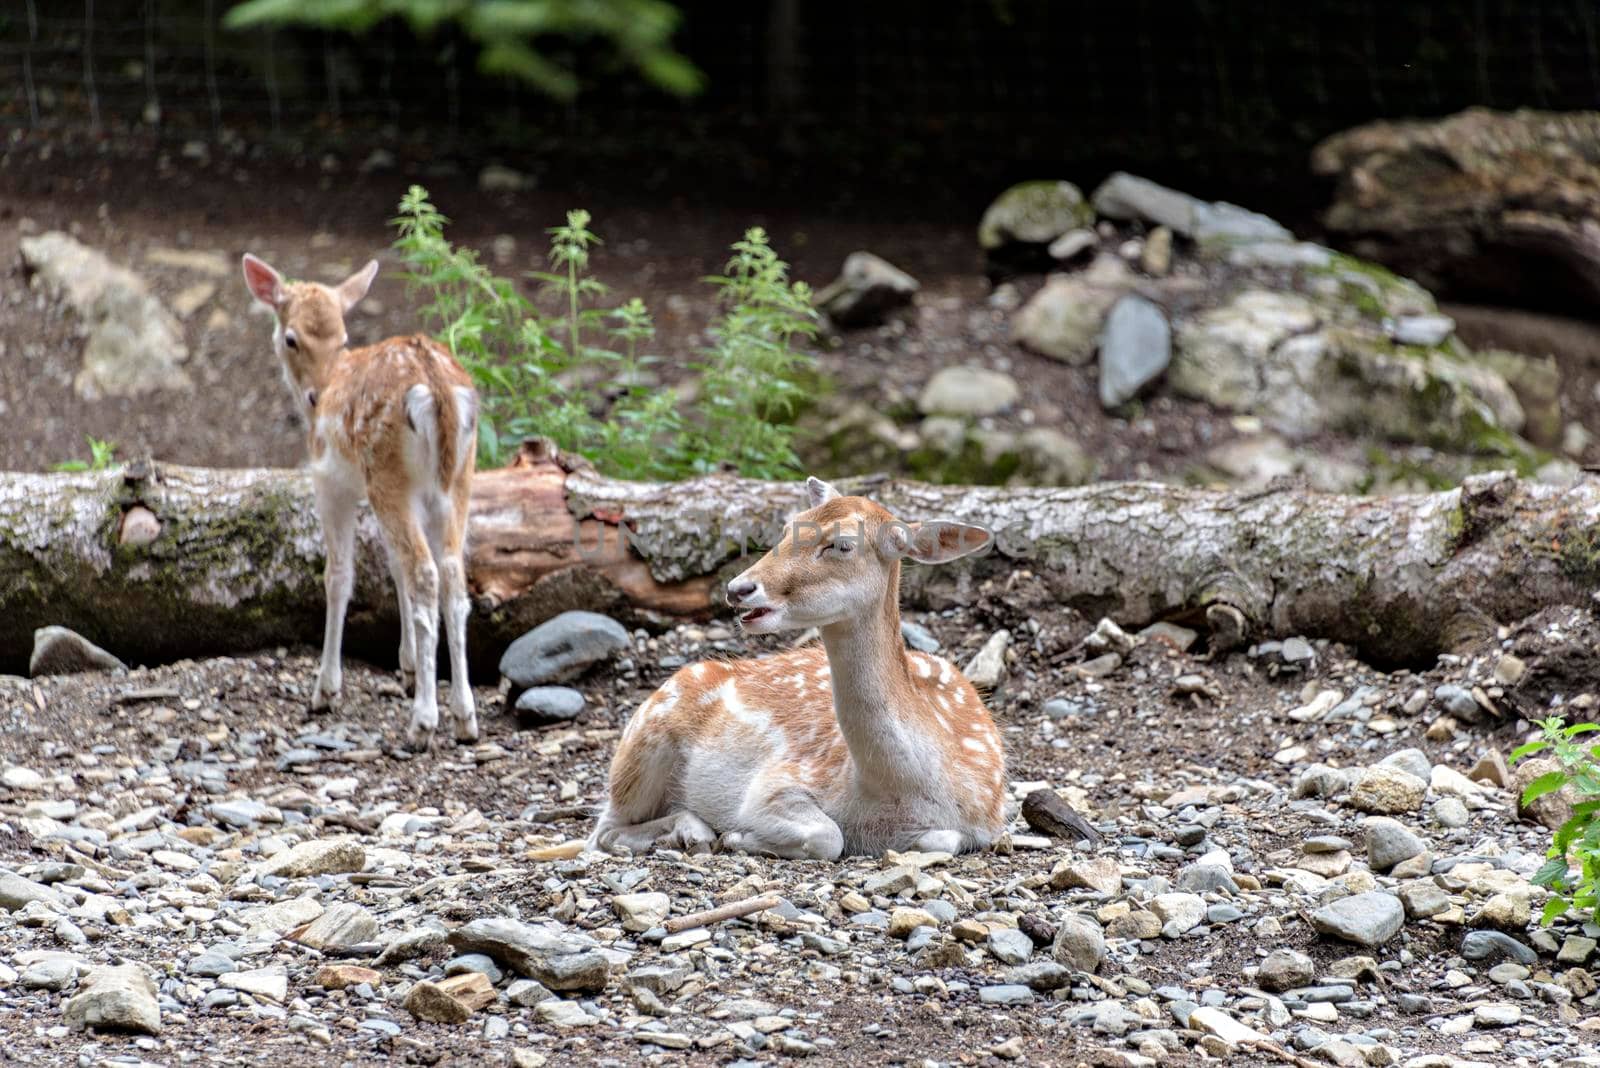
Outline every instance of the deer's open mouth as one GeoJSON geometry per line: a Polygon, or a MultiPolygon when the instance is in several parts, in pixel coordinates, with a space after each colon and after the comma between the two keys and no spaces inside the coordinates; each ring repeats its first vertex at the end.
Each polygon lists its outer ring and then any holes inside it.
{"type": "Polygon", "coordinates": [[[739,617],[742,625],[749,626],[771,614],[775,610],[769,607],[761,607],[750,610],[739,617]]]}

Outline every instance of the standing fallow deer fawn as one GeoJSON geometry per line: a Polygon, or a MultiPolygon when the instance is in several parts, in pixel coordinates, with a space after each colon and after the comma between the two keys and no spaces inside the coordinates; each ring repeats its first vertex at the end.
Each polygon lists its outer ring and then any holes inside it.
{"type": "Polygon", "coordinates": [[[252,295],[275,313],[274,343],[297,406],[308,424],[311,474],[325,543],[326,619],[320,668],[311,704],[313,712],[331,707],[341,691],[341,639],[354,578],[354,538],[358,507],[365,498],[375,514],[398,593],[402,631],[399,659],[402,675],[415,694],[405,742],[412,750],[426,749],[438,724],[437,657],[441,591],[451,667],[451,706],[456,740],[473,742],[478,736],[476,711],[468,677],[465,636],[469,607],[463,553],[469,494],[475,461],[477,398],[469,377],[444,346],[425,336],[396,337],[359,349],[349,350],[344,316],[367,292],[379,268],[375,260],[336,286],[286,281],[265,262],[248,253],[242,258],[245,281],[252,295]]]}
{"type": "Polygon", "coordinates": [[[718,842],[729,849],[794,858],[835,859],[844,854],[876,854],[888,849],[967,851],[991,844],[1003,828],[1005,764],[1001,738],[980,696],[960,671],[939,657],[904,649],[898,604],[901,559],[939,564],[987,547],[991,535],[981,528],[952,523],[906,524],[864,497],[845,497],[813,478],[807,484],[811,507],[792,521],[777,547],[727,585],[727,599],[749,634],[818,627],[823,649],[804,648],[761,659],[699,663],[680,670],[639,707],[628,722],[611,765],[608,802],[591,840],[599,849],[641,851],[657,846],[699,850],[718,842]]]}

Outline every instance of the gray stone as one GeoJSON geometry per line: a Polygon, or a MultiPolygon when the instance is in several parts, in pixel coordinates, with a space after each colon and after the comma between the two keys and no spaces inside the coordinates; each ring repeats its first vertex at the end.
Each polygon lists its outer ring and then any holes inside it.
{"type": "Polygon", "coordinates": [[[1449,894],[1431,881],[1423,880],[1416,880],[1404,884],[1400,889],[1400,897],[1408,917],[1414,919],[1425,919],[1447,911],[1452,906],[1449,894]]]}
{"type": "Polygon", "coordinates": [[[917,280],[904,271],[869,251],[854,251],[846,257],[839,278],[815,294],[815,303],[835,324],[845,327],[867,326],[882,322],[887,313],[910,304],[920,288],[917,280]]]}
{"type": "Polygon", "coordinates": [[[1013,984],[983,986],[979,992],[980,1002],[984,1004],[999,1005],[1009,1005],[1024,1004],[1033,1001],[1033,992],[1027,985],[1013,984]]]}
{"type": "Polygon", "coordinates": [[[261,863],[257,870],[259,875],[273,875],[288,879],[357,872],[365,867],[365,849],[355,838],[310,839],[274,855],[261,863]]]}
{"type": "Polygon", "coordinates": [[[566,687],[536,686],[523,691],[516,699],[515,708],[523,721],[544,725],[566,722],[576,719],[586,705],[582,692],[566,687]]]}
{"type": "Polygon", "coordinates": [[[1493,930],[1474,930],[1464,935],[1461,946],[1461,954],[1464,959],[1475,961],[1510,959],[1525,965],[1532,965],[1538,961],[1538,955],[1535,950],[1502,932],[1493,930]]]}
{"type": "Polygon", "coordinates": [[[96,968],[89,973],[74,996],[63,1006],[63,1020],[67,1026],[76,1030],[86,1029],[128,1031],[156,1034],[161,1031],[161,1014],[155,985],[142,968],[133,963],[119,966],[96,968]]]}
{"type": "Polygon", "coordinates": [[[92,401],[104,397],[139,396],[157,390],[190,390],[193,383],[179,365],[188,358],[182,325],[151,292],[142,278],[64,233],[53,230],[36,238],[24,238],[20,244],[23,259],[37,279],[64,300],[82,322],[87,339],[83,354],[83,366],[74,379],[74,389],[81,398],[92,401]]]}
{"type": "Polygon", "coordinates": [[[34,643],[29,665],[30,677],[39,677],[90,672],[126,672],[126,665],[113,655],[70,629],[58,626],[47,626],[34,630],[34,643]]]}
{"type": "Polygon", "coordinates": [[[612,898],[612,906],[621,920],[624,930],[637,933],[649,930],[662,924],[670,914],[671,900],[667,894],[658,892],[619,894],[612,898]]]}
{"type": "Polygon", "coordinates": [[[190,958],[185,967],[186,973],[199,977],[214,978],[226,973],[238,970],[238,965],[229,957],[219,952],[205,952],[190,958]]]}
{"type": "Polygon", "coordinates": [[[1422,750],[1413,747],[1397,751],[1378,762],[1378,766],[1396,767],[1411,774],[1424,781],[1428,781],[1432,777],[1433,763],[1422,750]]]}
{"type": "Polygon", "coordinates": [[[321,951],[343,948],[371,941],[378,931],[378,920],[369,912],[357,904],[339,903],[329,907],[306,927],[298,939],[301,943],[321,951]]]}
{"type": "Polygon", "coordinates": [[[1103,931],[1095,921],[1073,912],[1066,912],[1061,916],[1051,953],[1056,961],[1082,971],[1094,972],[1105,956],[1106,950],[1103,931]]]}
{"type": "Polygon", "coordinates": [[[990,954],[1003,963],[1013,965],[1026,963],[1033,954],[1034,946],[1028,935],[1015,928],[999,927],[990,931],[987,941],[987,948],[990,954]]]}
{"type": "Polygon", "coordinates": [[[519,690],[576,677],[595,664],[631,647],[627,631],[616,621],[597,613],[585,611],[568,611],[546,621],[512,642],[501,658],[499,669],[519,690]]]}
{"type": "Polygon", "coordinates": [[[1434,820],[1441,828],[1454,829],[1467,826],[1470,821],[1470,815],[1463,800],[1455,797],[1443,797],[1432,806],[1431,812],[1434,820]]]}
{"type": "Polygon", "coordinates": [[[505,994],[507,1001],[520,1007],[531,1007],[541,1002],[553,999],[556,995],[534,979],[516,979],[506,987],[505,994]]]}
{"type": "Polygon", "coordinates": [[[1156,895],[1149,903],[1150,909],[1163,922],[1162,936],[1168,938],[1178,937],[1197,926],[1204,921],[1206,908],[1205,902],[1198,894],[1176,892],[1156,895]]]}
{"type": "Polygon", "coordinates": [[[227,973],[218,978],[220,985],[280,1004],[287,1000],[288,980],[286,969],[281,966],[267,966],[250,970],[227,973]]]}
{"type": "Polygon", "coordinates": [[[1021,396],[1020,388],[1010,375],[980,367],[950,366],[937,371],[923,389],[918,400],[918,409],[926,415],[981,416],[996,414],[1016,404],[1021,396]]]}
{"type": "Polygon", "coordinates": [[[1053,960],[1037,960],[1008,970],[1004,977],[1008,983],[1022,984],[1038,991],[1050,991],[1069,986],[1075,971],[1053,960]]]}
{"type": "Polygon", "coordinates": [[[1404,924],[1405,914],[1400,901],[1393,895],[1379,891],[1369,891],[1333,901],[1318,908],[1311,915],[1312,926],[1320,933],[1369,947],[1381,946],[1395,936],[1404,924]]]}
{"type": "Polygon", "coordinates": [[[249,799],[234,799],[211,803],[206,808],[207,814],[218,823],[231,827],[240,828],[246,827],[263,820],[281,820],[281,813],[275,808],[260,801],[249,799]]]}
{"type": "Polygon", "coordinates": [[[0,872],[0,907],[9,912],[15,912],[35,900],[64,907],[65,903],[58,892],[52,888],[22,877],[11,872],[0,872]]]}
{"type": "Polygon", "coordinates": [[[1012,339],[1032,351],[1072,365],[1084,365],[1092,359],[1100,340],[1106,317],[1112,307],[1132,286],[1132,279],[1111,274],[1103,283],[1081,275],[1053,277],[1022,306],[1013,319],[1011,334],[1012,339]]]}
{"type": "Polygon", "coordinates": [[[1093,231],[1086,229],[1074,229],[1064,234],[1049,245],[1048,252],[1051,258],[1064,263],[1074,259],[1098,244],[1098,238],[1093,231]]]}
{"type": "Polygon", "coordinates": [[[33,961],[25,966],[18,977],[18,981],[23,988],[56,991],[64,990],[71,985],[79,971],[80,963],[77,958],[63,954],[52,954],[33,961]]]}
{"type": "Polygon", "coordinates": [[[694,967],[686,960],[677,956],[637,967],[627,973],[626,978],[628,985],[641,987],[659,995],[672,993],[684,985],[694,973],[694,967]]]}
{"type": "Polygon", "coordinates": [[[1129,294],[1117,301],[1107,317],[1099,347],[1099,394],[1102,407],[1111,410],[1136,397],[1144,387],[1164,373],[1172,358],[1172,335],[1165,313],[1154,303],[1136,294],[1129,294]]]}
{"type": "Polygon", "coordinates": [[[975,686],[985,690],[994,690],[1005,677],[1006,666],[1005,655],[1011,636],[1009,630],[1002,629],[995,632],[965,666],[964,672],[969,681],[975,686]]]}
{"type": "Polygon", "coordinates": [[[577,1002],[558,999],[539,1002],[535,1007],[535,1016],[540,1023],[558,1029],[566,1029],[596,1025],[600,1021],[585,1011],[577,1002]]]}
{"type": "Polygon", "coordinates": [[[1455,332],[1455,321],[1448,316],[1439,314],[1403,316],[1394,320],[1390,336],[1396,343],[1431,348],[1441,344],[1455,332]]]}
{"type": "Polygon", "coordinates": [[[553,991],[578,991],[597,992],[605,988],[611,972],[611,962],[591,937],[547,926],[536,926],[501,917],[488,917],[471,921],[451,933],[447,941],[459,951],[485,953],[522,975],[535,979],[553,991]]]}
{"type": "Polygon", "coordinates": [[[1199,862],[1187,866],[1179,872],[1175,884],[1177,890],[1198,894],[1221,892],[1237,894],[1239,889],[1229,870],[1221,865],[1199,862]]]}
{"type": "Polygon", "coordinates": [[[926,627],[912,621],[902,620],[901,631],[903,639],[906,645],[914,650],[926,653],[937,653],[941,647],[939,642],[926,627]]]}
{"type": "Polygon", "coordinates": [[[1387,815],[1417,812],[1422,807],[1429,782],[1399,768],[1377,765],[1363,771],[1353,785],[1349,798],[1349,805],[1364,812],[1387,815]]]}
{"type": "Polygon", "coordinates": [[[1385,872],[1401,862],[1423,853],[1427,848],[1426,842],[1396,820],[1385,817],[1373,817],[1364,821],[1367,851],[1370,865],[1375,871],[1385,872]]]}
{"type": "Polygon", "coordinates": [[[446,976],[450,976],[472,972],[484,975],[493,984],[498,985],[503,978],[503,972],[487,954],[470,953],[457,956],[445,962],[444,971],[446,976]]]}
{"type": "Polygon", "coordinates": [[[985,252],[992,253],[1014,244],[1046,246],[1070,231],[1088,226],[1093,223],[1093,213],[1076,186],[1066,181],[1037,180],[1019,183],[1002,192],[986,209],[978,228],[979,245],[985,252]]]}
{"type": "Polygon", "coordinates": [[[1261,969],[1256,977],[1263,990],[1278,991],[1292,990],[1317,978],[1317,967],[1309,956],[1297,950],[1273,950],[1261,964],[1261,969]]]}
{"type": "Polygon", "coordinates": [[[1294,241],[1293,233],[1268,216],[1221,201],[1212,203],[1201,203],[1195,208],[1193,238],[1202,246],[1231,248],[1235,246],[1262,243],[1288,243],[1294,241]]]}
{"type": "Polygon", "coordinates": [[[1014,478],[1032,485],[1080,485],[1092,480],[1097,464],[1080,443],[1054,427],[1028,427],[1014,437],[1013,445],[1019,466],[1014,478]]]}
{"type": "Polygon", "coordinates": [[[1095,211],[1102,216],[1113,219],[1145,222],[1165,226],[1186,237],[1194,237],[1196,211],[1204,203],[1191,196],[1124,172],[1114,172],[1092,194],[1091,200],[1095,211]]]}
{"type": "Polygon", "coordinates": [[[1452,684],[1444,684],[1435,689],[1434,698],[1443,710],[1461,722],[1474,723],[1481,721],[1485,716],[1484,711],[1474,698],[1469,690],[1461,686],[1452,684]]]}

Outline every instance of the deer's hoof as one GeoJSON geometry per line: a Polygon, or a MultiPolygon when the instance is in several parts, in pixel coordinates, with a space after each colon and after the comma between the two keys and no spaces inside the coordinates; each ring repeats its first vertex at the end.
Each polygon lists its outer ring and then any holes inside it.
{"type": "Polygon", "coordinates": [[[431,748],[434,732],[432,728],[413,725],[407,729],[404,739],[406,748],[412,753],[421,754],[427,753],[431,748]]]}
{"type": "Polygon", "coordinates": [[[475,715],[468,720],[455,720],[454,735],[457,744],[473,744],[479,741],[480,733],[475,715]]]}

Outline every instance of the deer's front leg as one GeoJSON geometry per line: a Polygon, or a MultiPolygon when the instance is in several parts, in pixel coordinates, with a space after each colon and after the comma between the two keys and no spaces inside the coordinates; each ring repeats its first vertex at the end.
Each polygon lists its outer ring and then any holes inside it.
{"type": "Polygon", "coordinates": [[[354,579],[354,535],[357,499],[324,479],[316,479],[316,487],[318,511],[324,536],[326,560],[324,579],[326,602],[325,629],[320,668],[310,707],[313,712],[328,710],[335,704],[342,687],[341,647],[343,628],[354,579]]]}

